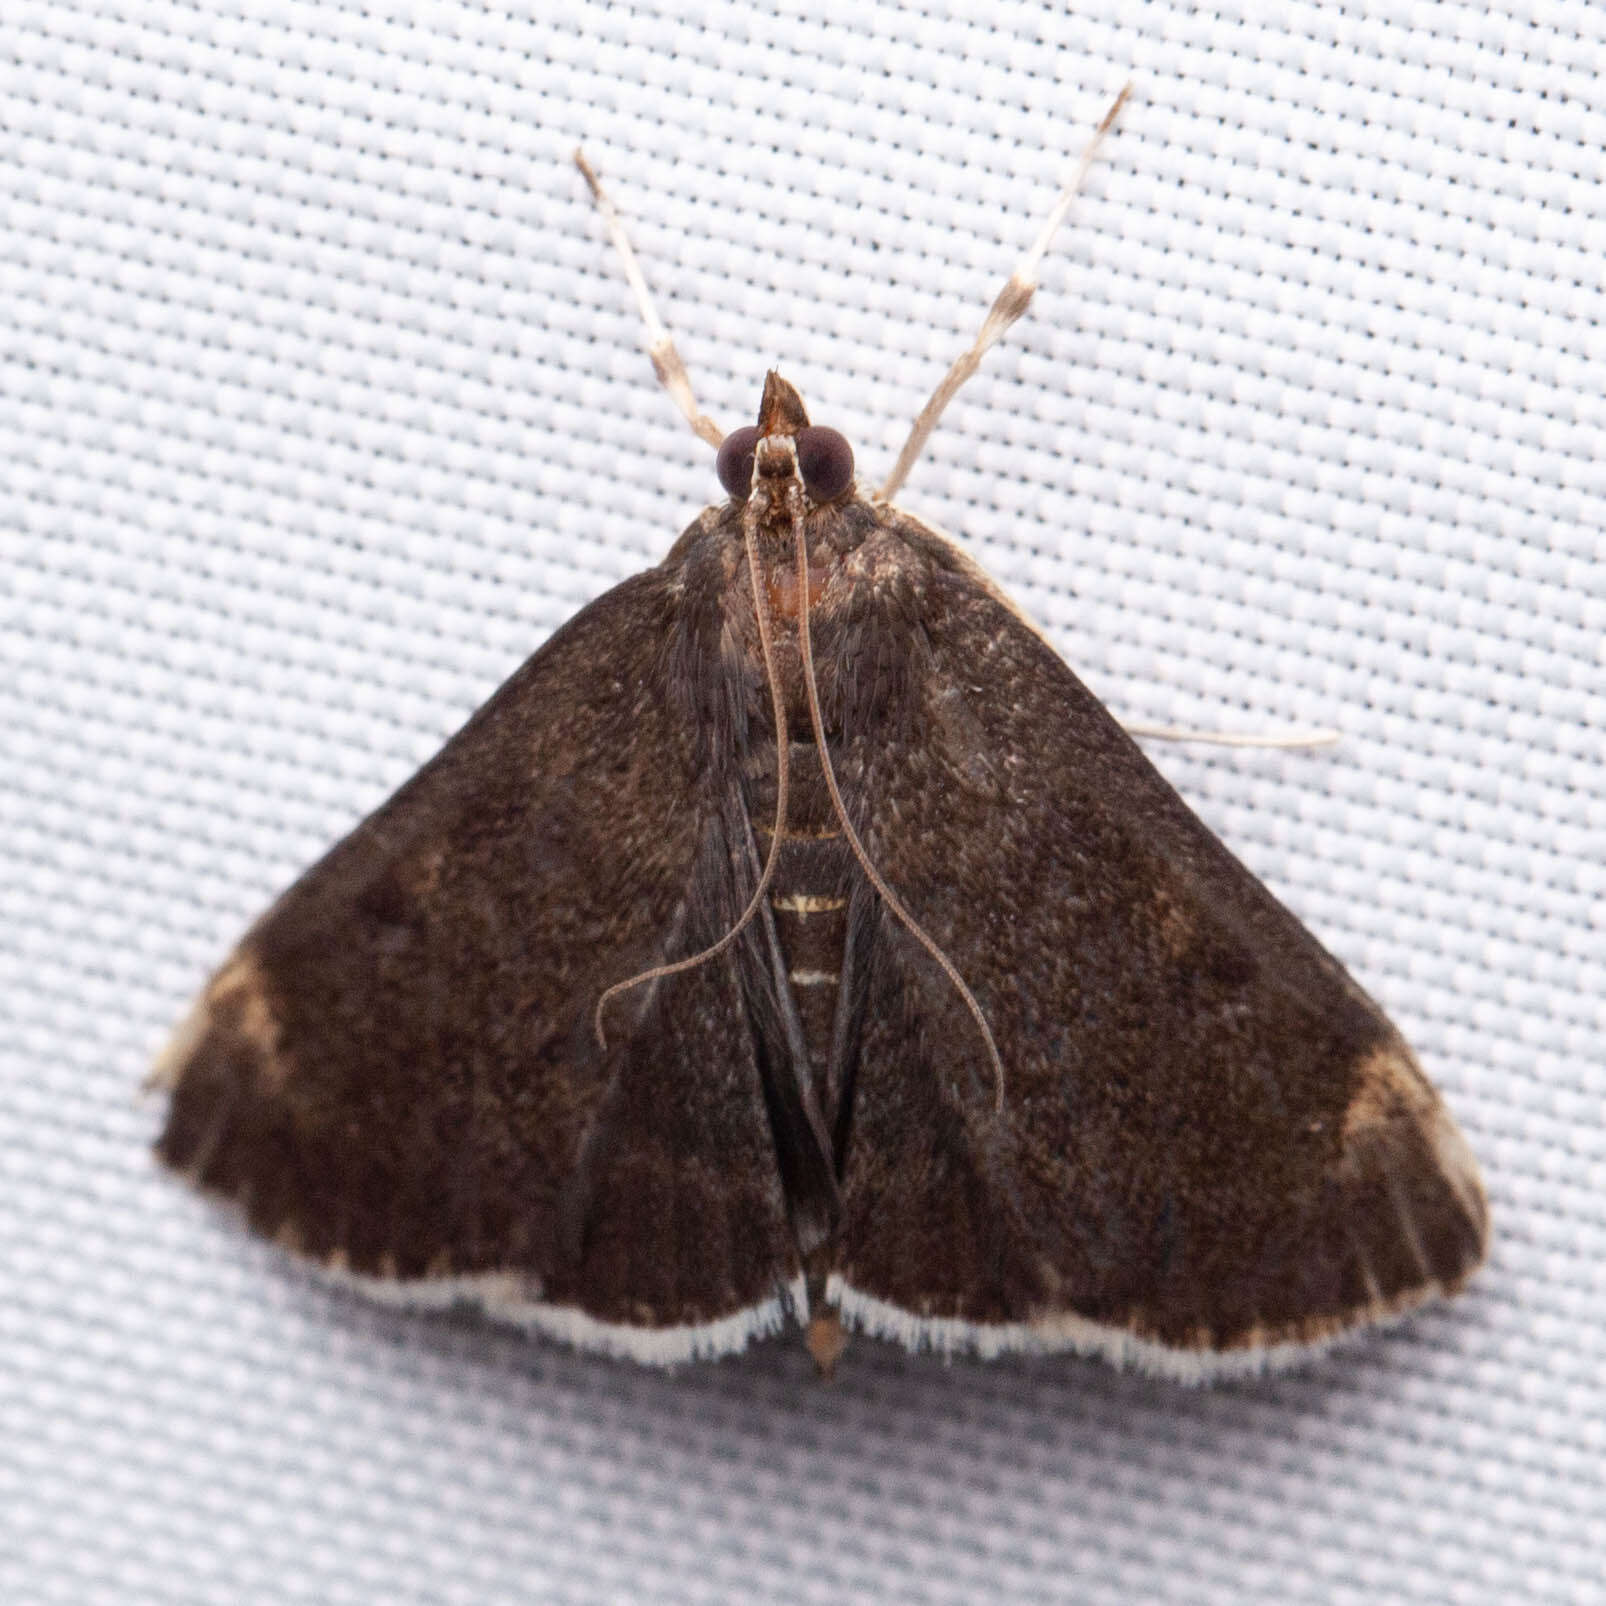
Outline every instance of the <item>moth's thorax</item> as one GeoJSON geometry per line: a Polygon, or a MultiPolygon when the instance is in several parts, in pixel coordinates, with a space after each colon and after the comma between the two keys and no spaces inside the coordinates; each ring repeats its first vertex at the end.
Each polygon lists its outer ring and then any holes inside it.
{"type": "MultiPolygon", "coordinates": [[[[771,668],[779,686],[792,735],[808,738],[811,727],[802,658],[801,615],[807,608],[812,661],[825,712],[828,738],[835,735],[836,684],[841,668],[841,627],[862,597],[867,578],[857,557],[862,541],[853,508],[837,506],[805,518],[808,556],[806,578],[800,578],[794,546],[790,539],[779,548],[760,546],[760,582],[770,630],[771,668]]],[[[723,610],[729,638],[741,656],[750,719],[767,734],[774,720],[751,578],[744,556],[727,581],[723,610]]]]}
{"type": "MultiPolygon", "coordinates": [[[[881,525],[882,517],[871,503],[854,493],[820,506],[804,495],[800,500],[804,538],[817,601],[823,600],[823,585],[840,571],[844,580],[852,579],[852,569],[843,565],[881,525]]],[[[744,518],[752,518],[761,567],[772,592],[795,599],[795,584],[788,591],[786,575],[795,582],[797,570],[796,544],[791,509],[759,498],[756,510],[734,505],[721,513],[721,538],[726,544],[726,568],[733,586],[747,586],[744,518]]]]}
{"type": "Polygon", "coordinates": [[[833,560],[818,562],[810,560],[805,581],[800,581],[796,568],[785,564],[771,567],[766,574],[766,599],[772,616],[780,620],[796,620],[804,606],[813,611],[821,602],[838,564],[833,560]]]}

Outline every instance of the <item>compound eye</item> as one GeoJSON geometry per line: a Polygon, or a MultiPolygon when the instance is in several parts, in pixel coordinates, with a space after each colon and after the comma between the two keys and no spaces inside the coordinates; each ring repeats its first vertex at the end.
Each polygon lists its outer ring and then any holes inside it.
{"type": "Polygon", "coordinates": [[[810,426],[800,430],[795,438],[800,474],[809,496],[817,502],[829,501],[841,495],[853,483],[854,457],[848,441],[839,433],[829,428],[810,426]]]}
{"type": "Polygon", "coordinates": [[[730,496],[738,500],[745,500],[750,490],[753,472],[755,451],[760,431],[754,426],[746,426],[730,432],[719,447],[716,460],[716,472],[721,484],[730,496]]]}

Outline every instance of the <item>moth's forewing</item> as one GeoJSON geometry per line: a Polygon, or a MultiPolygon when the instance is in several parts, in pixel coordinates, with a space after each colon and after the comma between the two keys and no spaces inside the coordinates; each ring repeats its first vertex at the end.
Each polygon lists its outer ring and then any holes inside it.
{"type": "Polygon", "coordinates": [[[610,591],[560,630],[420,773],[298,881],[252,929],[212,983],[160,1069],[173,1100],[158,1152],[171,1166],[243,1207],[254,1227],[317,1261],[422,1298],[465,1296],[582,1342],[664,1361],[733,1347],[783,1319],[797,1268],[747,1016],[733,962],[707,967],[617,1000],[604,1053],[592,1024],[598,997],[610,984],[714,940],[741,908],[730,861],[716,839],[738,755],[712,705],[730,701],[718,656],[724,543],[697,523],[667,563],[610,591]]]}
{"type": "Polygon", "coordinates": [[[830,693],[842,733],[836,764],[871,856],[975,992],[994,1033],[1007,1078],[1001,1115],[979,1036],[951,987],[885,910],[861,950],[859,1052],[842,1186],[844,1209],[832,1289],[849,1321],[909,1342],[964,1349],[1083,1347],[1188,1377],[1279,1347],[1311,1343],[1458,1287],[1483,1256],[1488,1221],[1479,1174],[1449,1115],[1396,1030],[1344,970],[1202,824],[1054,652],[944,540],[892,512],[874,582],[828,597],[816,630],[822,662],[859,661],[869,642],[886,668],[867,697],[861,672],[830,693]]]}

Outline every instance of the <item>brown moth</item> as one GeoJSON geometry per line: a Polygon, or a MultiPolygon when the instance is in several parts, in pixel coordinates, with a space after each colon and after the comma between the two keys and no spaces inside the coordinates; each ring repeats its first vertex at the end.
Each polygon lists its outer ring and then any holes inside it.
{"type": "MultiPolygon", "coordinates": [[[[851,1328],[943,1351],[1080,1350],[1190,1381],[1283,1363],[1339,1333],[1457,1289],[1484,1256],[1488,1214],[1475,1161],[1401,1036],[1351,977],[1197,819],[1105,709],[978,568],[931,528],[857,487],[848,442],[809,423],[797,391],[771,372],[754,426],[724,438],[699,412],[607,201],[586,169],[648,317],[656,366],[700,434],[717,442],[725,500],[699,514],[660,565],[614,588],[561,628],[418,774],[279,898],[227,959],[157,1068],[172,1097],[159,1156],[295,1252],[408,1302],[467,1302],[579,1344],[660,1364],[733,1351],[797,1318],[827,1371],[851,1328]]],[[[900,482],[947,398],[1029,300],[1039,259],[1074,187],[921,418],[887,489],[900,482]]]]}

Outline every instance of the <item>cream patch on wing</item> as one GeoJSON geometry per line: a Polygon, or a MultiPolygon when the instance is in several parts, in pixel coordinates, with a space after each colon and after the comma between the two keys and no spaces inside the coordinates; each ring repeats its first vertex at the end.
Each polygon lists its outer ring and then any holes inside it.
{"type": "Polygon", "coordinates": [[[1345,1115],[1342,1135],[1346,1145],[1369,1132],[1407,1118],[1425,1123],[1440,1102],[1403,1043],[1395,1042],[1371,1050],[1358,1068],[1356,1089],[1345,1115]]]}
{"type": "Polygon", "coordinates": [[[202,1041],[211,1020],[211,1012],[207,996],[203,993],[192,1005],[153,1062],[144,1084],[147,1090],[172,1091],[178,1084],[184,1070],[202,1041]]]}
{"type": "MultiPolygon", "coordinates": [[[[1390,1129],[1413,1125],[1436,1163],[1440,1177],[1479,1236],[1480,1258],[1486,1248],[1489,1218],[1487,1200],[1479,1168],[1455,1121],[1403,1042],[1377,1047],[1361,1064],[1357,1087],[1346,1112],[1342,1131],[1344,1154],[1341,1164],[1352,1170],[1371,1162],[1390,1145],[1390,1129]]],[[[1385,1174],[1396,1204],[1405,1238],[1426,1269],[1426,1260],[1417,1226],[1397,1177],[1385,1174]]]]}
{"type": "Polygon", "coordinates": [[[1480,1241],[1486,1253],[1489,1221],[1487,1197],[1478,1165],[1460,1130],[1441,1101],[1429,1120],[1428,1137],[1443,1177],[1470,1220],[1476,1225],[1480,1241]]]}
{"type": "Polygon", "coordinates": [[[148,1088],[173,1090],[212,1026],[222,1027],[244,1038],[257,1049],[257,1058],[264,1080],[273,1088],[280,1086],[289,1067],[280,1060],[281,1032],[266,995],[265,980],[255,958],[243,949],[236,952],[215,975],[156,1058],[145,1084],[148,1088]]]}

